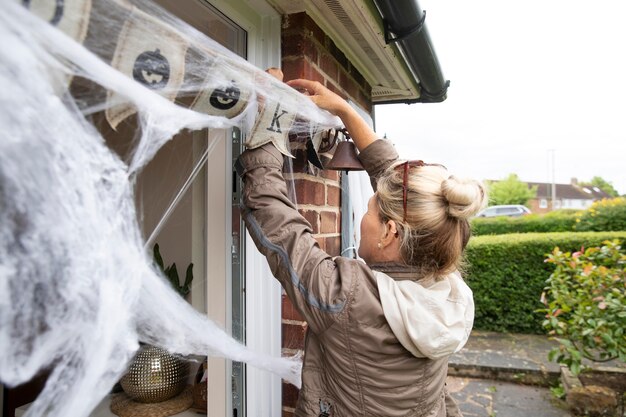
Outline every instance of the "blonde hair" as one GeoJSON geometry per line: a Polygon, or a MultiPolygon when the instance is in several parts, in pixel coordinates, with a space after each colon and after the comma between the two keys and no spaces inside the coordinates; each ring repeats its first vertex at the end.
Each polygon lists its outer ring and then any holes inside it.
{"type": "Polygon", "coordinates": [[[417,166],[409,165],[406,196],[406,215],[404,211],[404,161],[390,167],[378,180],[376,199],[382,222],[392,220],[396,223],[401,243],[401,254],[405,263],[416,268],[420,276],[432,276],[439,278],[461,267],[463,251],[469,240],[471,233],[468,219],[487,205],[486,189],[483,184],[475,180],[459,179],[449,174],[443,166],[417,166]]]}

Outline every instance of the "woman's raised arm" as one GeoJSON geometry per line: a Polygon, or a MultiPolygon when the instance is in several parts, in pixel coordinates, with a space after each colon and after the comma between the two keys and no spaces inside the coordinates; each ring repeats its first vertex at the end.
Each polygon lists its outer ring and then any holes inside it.
{"type": "Polygon", "coordinates": [[[297,79],[286,82],[287,84],[294,88],[306,90],[312,101],[321,108],[339,117],[344,124],[359,151],[363,150],[378,138],[376,134],[373,130],[358,113],[347,101],[318,82],[304,79],[297,79]]]}

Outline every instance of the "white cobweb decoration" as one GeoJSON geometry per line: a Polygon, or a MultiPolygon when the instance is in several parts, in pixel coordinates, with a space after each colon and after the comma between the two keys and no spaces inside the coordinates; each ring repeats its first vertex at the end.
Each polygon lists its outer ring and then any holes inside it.
{"type": "Polygon", "coordinates": [[[123,373],[142,341],[182,354],[217,355],[272,371],[298,386],[300,367],[299,361],[271,357],[251,351],[239,344],[175,293],[150,260],[138,225],[131,181],[165,142],[182,129],[223,128],[239,125],[252,135],[264,116],[271,123],[282,121],[284,129],[311,131],[336,127],[337,119],[317,109],[309,100],[241,59],[148,1],[82,0],[0,1],[0,262],[0,381],[11,387],[27,381],[45,368],[53,369],[44,390],[27,412],[29,416],[88,416],[123,373]],[[138,126],[130,160],[124,161],[108,148],[99,131],[87,121],[96,113],[103,114],[112,128],[135,113],[138,126]]]}

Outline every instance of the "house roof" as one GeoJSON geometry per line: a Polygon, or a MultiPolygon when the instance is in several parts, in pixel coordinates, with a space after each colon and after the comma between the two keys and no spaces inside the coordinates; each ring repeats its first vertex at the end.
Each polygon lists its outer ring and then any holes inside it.
{"type": "MultiPolygon", "coordinates": [[[[591,200],[599,200],[605,198],[612,198],[609,194],[596,187],[582,186],[574,184],[554,184],[556,197],[560,199],[591,200]]],[[[528,182],[527,184],[530,188],[536,186],[537,188],[537,193],[536,198],[540,199],[545,198],[549,199],[552,198],[552,184],[548,183],[528,182]]]]}
{"type": "Polygon", "coordinates": [[[424,21],[425,15],[415,0],[386,1],[382,0],[267,0],[280,14],[289,14],[306,12],[335,43],[364,77],[372,87],[372,100],[374,104],[393,102],[435,102],[445,100],[448,83],[444,79],[424,21]],[[399,26],[395,29],[390,27],[395,19],[399,26]],[[403,28],[403,24],[413,24],[412,28],[403,28]]]}
{"type": "Polygon", "coordinates": [[[614,197],[597,187],[593,186],[580,186],[583,190],[585,192],[588,194],[591,194],[594,198],[596,200],[607,198],[612,198],[614,197]]]}

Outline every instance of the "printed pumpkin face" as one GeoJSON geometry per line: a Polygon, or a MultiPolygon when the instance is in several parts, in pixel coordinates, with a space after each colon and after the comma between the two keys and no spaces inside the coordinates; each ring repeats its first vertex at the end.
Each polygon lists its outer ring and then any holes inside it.
{"type": "MultiPolygon", "coordinates": [[[[54,5],[54,11],[50,19],[49,18],[49,23],[54,26],[57,26],[63,17],[64,11],[64,0],[55,0],[54,5]]],[[[28,9],[30,9],[31,4],[31,0],[22,0],[22,5],[28,9]]]]}
{"type": "Polygon", "coordinates": [[[230,109],[236,105],[239,100],[241,93],[240,89],[233,84],[225,89],[216,89],[213,93],[210,98],[210,102],[211,106],[221,110],[226,110],[230,109]]]}
{"type": "Polygon", "coordinates": [[[170,66],[166,57],[161,54],[159,48],[154,51],[147,51],[140,54],[135,61],[133,68],[133,76],[134,80],[151,89],[156,90],[164,88],[168,83],[170,75],[170,66]]]}

